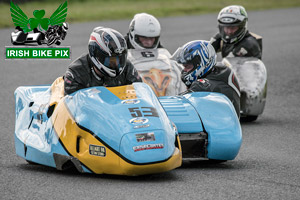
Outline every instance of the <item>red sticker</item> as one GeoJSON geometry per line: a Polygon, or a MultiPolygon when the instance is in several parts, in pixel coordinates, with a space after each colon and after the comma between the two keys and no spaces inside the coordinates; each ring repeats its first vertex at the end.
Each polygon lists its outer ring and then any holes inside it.
{"type": "Polygon", "coordinates": [[[205,83],[205,80],[203,79],[198,79],[199,82],[204,83],[205,83]]]}

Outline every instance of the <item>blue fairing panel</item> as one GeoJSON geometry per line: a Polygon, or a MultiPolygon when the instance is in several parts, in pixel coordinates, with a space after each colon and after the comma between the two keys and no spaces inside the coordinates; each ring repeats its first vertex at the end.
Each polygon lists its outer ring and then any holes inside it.
{"type": "Polygon", "coordinates": [[[180,166],[182,157],[180,145],[175,146],[178,142],[177,132],[154,93],[149,86],[143,83],[137,83],[130,85],[110,88],[102,87],[94,87],[83,89],[65,96],[63,90],[63,80],[60,76],[51,86],[40,86],[20,87],[15,90],[16,113],[15,134],[15,146],[17,155],[29,161],[63,170],[72,162],[80,172],[134,175],[163,172],[180,166]]]}
{"type": "Polygon", "coordinates": [[[16,89],[15,94],[16,105],[15,142],[16,153],[20,156],[29,161],[35,162],[46,165],[50,166],[55,167],[53,156],[54,152],[64,155],[68,155],[61,145],[59,143],[54,131],[50,120],[48,120],[47,111],[51,93],[50,90],[50,86],[24,86],[16,89]]]}
{"type": "Polygon", "coordinates": [[[178,96],[176,97],[171,97],[173,96],[167,97],[168,96],[164,97],[159,97],[159,99],[165,110],[170,120],[176,124],[177,129],[179,133],[198,133],[202,131],[204,131],[203,130],[199,116],[197,112],[192,105],[186,98],[178,96]]]}
{"type": "Polygon", "coordinates": [[[207,157],[211,159],[226,160],[232,160],[237,156],[242,142],[242,133],[238,117],[232,104],[228,98],[224,95],[219,93],[205,92],[194,92],[182,96],[172,97],[159,97],[160,100],[171,121],[173,121],[177,127],[179,134],[186,134],[197,133],[204,131],[208,133],[207,157]]]}
{"type": "Polygon", "coordinates": [[[198,92],[185,95],[185,96],[191,103],[195,108],[199,114],[203,123],[204,127],[208,134],[208,145],[207,149],[208,153],[207,157],[211,159],[230,160],[234,159],[237,155],[239,151],[242,141],[242,132],[239,120],[232,104],[228,98],[224,95],[219,93],[201,92],[198,92]]]}
{"type": "Polygon", "coordinates": [[[132,161],[138,163],[152,162],[166,159],[172,155],[174,151],[174,145],[175,141],[174,132],[172,128],[171,123],[164,111],[157,98],[148,85],[144,84],[134,83],[138,104],[124,104],[121,99],[112,93],[105,87],[94,87],[81,90],[65,98],[65,103],[70,113],[73,117],[77,124],[91,131],[97,136],[114,151],[120,153],[124,158],[132,161]],[[141,145],[141,143],[136,141],[135,134],[142,133],[147,133],[151,132],[155,133],[155,141],[147,143],[149,144],[161,144],[170,143],[165,145],[160,154],[154,154],[151,150],[140,152],[136,152],[132,151],[133,147],[141,145]],[[134,128],[134,124],[128,123],[134,118],[135,113],[131,113],[130,109],[134,110],[139,110],[148,121],[147,125],[150,126],[142,129],[134,128]],[[157,116],[150,116],[149,113],[152,108],[156,110],[157,116]],[[139,156],[138,154],[143,154],[146,156],[139,156]]]}

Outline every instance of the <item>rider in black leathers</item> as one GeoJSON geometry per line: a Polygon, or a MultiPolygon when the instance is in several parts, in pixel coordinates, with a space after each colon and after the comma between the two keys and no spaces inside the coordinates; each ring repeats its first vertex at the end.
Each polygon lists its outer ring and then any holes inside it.
{"type": "Polygon", "coordinates": [[[237,57],[255,57],[260,59],[262,58],[262,54],[261,49],[256,39],[247,31],[247,32],[242,40],[236,43],[232,44],[228,43],[224,43],[219,33],[214,36],[211,40],[211,43],[217,52],[221,51],[221,53],[222,57],[226,57],[232,52],[233,55],[237,57]]]}
{"type": "Polygon", "coordinates": [[[240,116],[240,90],[238,82],[236,77],[231,69],[225,66],[220,63],[219,63],[213,67],[207,74],[191,84],[192,85],[188,88],[187,93],[192,92],[203,91],[212,92],[216,92],[224,94],[231,100],[238,116],[240,116]]]}
{"type": "Polygon", "coordinates": [[[255,34],[251,33],[247,30],[247,25],[248,17],[245,9],[241,6],[229,6],[222,9],[218,15],[219,31],[215,36],[211,38],[210,42],[214,48],[216,52],[221,52],[222,57],[232,56],[241,57],[255,57],[261,59],[262,57],[262,44],[261,37],[255,34]]]}
{"type": "Polygon", "coordinates": [[[118,32],[112,29],[100,27],[96,27],[92,33],[89,42],[89,53],[81,56],[69,66],[64,76],[64,85],[65,95],[70,94],[80,89],[96,86],[104,86],[111,87],[131,84],[134,82],[140,82],[142,81],[136,70],[133,66],[127,59],[127,46],[124,37],[118,32]],[[103,48],[98,44],[107,45],[103,48]]]}
{"type": "Polygon", "coordinates": [[[192,41],[186,44],[175,52],[172,57],[174,59],[179,63],[183,64],[184,68],[182,72],[182,80],[187,86],[188,90],[181,94],[186,94],[192,92],[206,91],[211,92],[216,92],[221,93],[225,95],[229,98],[233,105],[239,118],[240,114],[240,90],[238,82],[232,70],[229,68],[220,64],[216,64],[216,53],[212,45],[207,41],[197,40],[199,41],[192,41]]]}

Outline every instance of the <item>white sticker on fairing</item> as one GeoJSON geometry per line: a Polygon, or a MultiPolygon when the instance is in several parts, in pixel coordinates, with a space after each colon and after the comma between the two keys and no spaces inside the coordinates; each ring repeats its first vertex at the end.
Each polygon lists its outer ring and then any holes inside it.
{"type": "Polygon", "coordinates": [[[134,152],[145,150],[157,149],[161,149],[165,147],[164,146],[163,144],[149,144],[145,145],[135,146],[133,148],[134,152]]]}
{"type": "Polygon", "coordinates": [[[94,145],[90,144],[89,147],[89,154],[92,155],[96,156],[105,157],[106,155],[106,148],[103,146],[94,145]]]}

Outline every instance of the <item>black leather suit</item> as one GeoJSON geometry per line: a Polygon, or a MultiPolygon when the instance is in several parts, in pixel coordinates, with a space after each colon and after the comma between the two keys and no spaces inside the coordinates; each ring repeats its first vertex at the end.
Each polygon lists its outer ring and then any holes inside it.
{"type": "Polygon", "coordinates": [[[223,41],[222,42],[221,36],[218,32],[210,41],[216,52],[221,52],[222,56],[223,57],[227,57],[231,51],[233,55],[237,57],[255,57],[261,59],[262,57],[262,47],[256,39],[257,38],[253,37],[247,30],[247,32],[242,40],[236,43],[230,44],[223,41]]]}
{"type": "Polygon", "coordinates": [[[125,68],[123,72],[116,77],[112,78],[108,77],[99,77],[95,72],[92,66],[92,62],[90,59],[88,54],[84,54],[73,62],[69,66],[64,76],[64,86],[65,94],[70,94],[80,89],[96,86],[105,86],[110,87],[133,84],[133,82],[142,82],[142,80],[138,74],[138,73],[131,63],[127,60],[125,68]]]}
{"type": "Polygon", "coordinates": [[[196,92],[200,91],[215,92],[221,93],[227,96],[233,104],[235,109],[238,116],[240,116],[240,90],[238,82],[236,77],[231,69],[225,66],[220,63],[218,63],[206,76],[199,79],[193,82],[192,84],[185,93],[196,92]]]}

